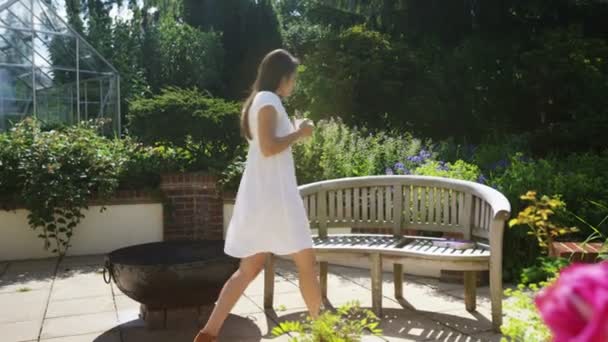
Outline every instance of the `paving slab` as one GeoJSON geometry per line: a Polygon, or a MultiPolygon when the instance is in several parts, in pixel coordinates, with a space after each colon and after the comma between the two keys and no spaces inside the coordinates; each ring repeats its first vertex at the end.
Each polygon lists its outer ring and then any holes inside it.
{"type": "Polygon", "coordinates": [[[235,306],[231,312],[235,314],[247,314],[258,313],[263,312],[263,303],[259,303],[255,302],[247,295],[243,295],[238,301],[235,306]]]}
{"type": "MultiPolygon", "coordinates": [[[[0,263],[0,327],[3,342],[64,342],[120,342],[191,341],[199,326],[179,327],[181,329],[147,330],[139,316],[139,304],[120,292],[115,285],[104,284],[101,273],[104,256],[65,257],[57,267],[57,259],[51,259],[0,263]],[[42,327],[41,341],[37,339],[42,327]]],[[[478,287],[478,312],[470,313],[465,310],[463,287],[459,284],[446,284],[430,278],[405,276],[404,289],[404,300],[395,300],[392,273],[383,273],[383,313],[381,327],[384,331],[383,337],[365,336],[363,342],[392,341],[483,341],[498,342],[502,336],[491,331],[489,292],[487,287],[478,287]]],[[[276,266],[274,310],[263,311],[263,272],[253,281],[235,306],[220,335],[219,341],[288,341],[288,336],[273,337],[270,332],[277,322],[304,319],[308,312],[298,287],[298,275],[295,265],[290,260],[277,260],[276,266]]],[[[329,300],[333,307],[356,300],[365,308],[371,307],[371,283],[368,270],[332,265],[328,276],[329,300]]]]}
{"type": "Polygon", "coordinates": [[[224,324],[220,332],[220,339],[231,340],[231,338],[254,337],[260,338],[265,337],[271,337],[271,330],[276,326],[276,322],[268,317],[262,312],[261,313],[238,315],[231,314],[224,324]]]}
{"type": "Polygon", "coordinates": [[[31,321],[41,321],[43,317],[49,295],[47,291],[38,290],[36,291],[4,293],[0,293],[0,323],[20,322],[31,321]]]}
{"type": "Polygon", "coordinates": [[[50,290],[53,282],[53,274],[49,273],[48,275],[35,277],[30,276],[18,275],[6,275],[0,278],[0,293],[26,292],[40,290],[50,290]]]}
{"type": "Polygon", "coordinates": [[[401,341],[399,340],[412,341],[448,340],[455,337],[462,338],[466,336],[460,332],[445,326],[439,322],[429,318],[415,311],[397,310],[393,310],[389,309],[384,311],[383,318],[380,327],[383,331],[383,337],[389,341],[401,341]]]}
{"type": "Polygon", "coordinates": [[[469,313],[465,308],[454,310],[449,310],[442,312],[424,312],[425,316],[433,320],[440,322],[444,325],[452,329],[467,335],[471,335],[488,332],[492,331],[491,313],[488,308],[478,307],[476,312],[469,313]]]}
{"type": "Polygon", "coordinates": [[[3,272],[0,272],[0,293],[27,291],[33,290],[48,289],[51,287],[55,273],[56,265],[57,261],[53,259],[41,259],[43,260],[20,261],[5,263],[3,272]]]}
{"type": "Polygon", "coordinates": [[[110,285],[106,284],[103,280],[102,274],[95,271],[95,269],[89,268],[82,270],[83,269],[58,273],[54,283],[51,295],[51,301],[73,299],[102,296],[112,296],[112,289],[110,285]]]}
{"type": "Polygon", "coordinates": [[[189,330],[182,329],[180,330],[150,330],[143,328],[134,328],[121,331],[122,341],[126,342],[192,342],[197,330],[193,328],[189,330]]]}
{"type": "Polygon", "coordinates": [[[87,255],[83,256],[71,256],[65,257],[61,260],[60,267],[89,266],[93,266],[102,267],[105,262],[105,255],[87,255]]]}
{"type": "Polygon", "coordinates": [[[67,316],[73,316],[105,312],[115,312],[115,306],[111,296],[101,296],[99,297],[89,297],[76,299],[60,300],[50,302],[47,309],[46,318],[51,318],[67,316]]]}
{"type": "Polygon", "coordinates": [[[0,331],[2,335],[1,337],[3,342],[15,342],[30,341],[37,340],[40,329],[42,322],[41,320],[36,320],[32,321],[13,322],[7,323],[0,323],[0,331]]]}
{"type": "Polygon", "coordinates": [[[45,339],[41,339],[40,342],[121,342],[120,332],[116,331],[110,331],[108,332],[96,333],[71,336],[65,336],[57,338],[45,339]]]}
{"type": "MultiPolygon", "coordinates": [[[[300,293],[282,293],[280,294],[275,294],[274,297],[273,306],[275,310],[288,309],[305,309],[306,305],[300,293]]],[[[264,295],[258,295],[254,296],[248,296],[258,307],[263,308],[264,299],[264,295]]]]}
{"type": "Polygon", "coordinates": [[[45,259],[26,260],[20,261],[10,261],[8,267],[5,272],[7,274],[12,274],[32,272],[54,272],[57,265],[58,259],[56,258],[47,258],[45,259]]]}
{"type": "MultiPolygon", "coordinates": [[[[289,281],[279,275],[275,276],[274,291],[276,294],[283,293],[299,292],[299,289],[297,285],[297,279],[295,282],[289,281]]],[[[248,287],[245,291],[245,294],[253,296],[262,295],[264,294],[264,272],[262,272],[256,278],[248,287]]]]}
{"type": "Polygon", "coordinates": [[[114,328],[118,323],[116,312],[105,312],[101,313],[89,314],[84,315],[50,318],[44,320],[41,338],[44,339],[96,333],[108,331],[114,328]]]}

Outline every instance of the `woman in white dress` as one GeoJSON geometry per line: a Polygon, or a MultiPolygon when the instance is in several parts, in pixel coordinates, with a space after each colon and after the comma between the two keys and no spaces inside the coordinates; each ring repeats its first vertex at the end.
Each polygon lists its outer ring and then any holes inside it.
{"type": "Polygon", "coordinates": [[[280,99],[291,95],[295,85],[298,61],[285,50],[275,50],[266,55],[259,67],[256,80],[251,93],[243,108],[241,124],[242,132],[250,144],[245,169],[238,191],[232,218],[227,231],[225,250],[227,254],[241,259],[240,267],[226,283],[223,288],[208,322],[195,338],[194,342],[215,341],[223,323],[231,310],[249,284],[262,271],[267,254],[290,255],[296,264],[299,274],[299,283],[302,295],[312,318],[317,318],[321,303],[320,289],[315,268],[316,263],[308,221],[302,199],[298,191],[291,145],[312,135],[313,127],[307,120],[295,127],[289,119],[280,99]]]}

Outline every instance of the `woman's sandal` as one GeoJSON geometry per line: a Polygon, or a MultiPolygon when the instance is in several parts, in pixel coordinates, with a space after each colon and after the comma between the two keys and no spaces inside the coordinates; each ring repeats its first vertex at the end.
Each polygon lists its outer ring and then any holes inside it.
{"type": "Polygon", "coordinates": [[[199,331],[193,342],[217,342],[217,336],[214,336],[207,333],[203,333],[202,331],[199,331]]]}

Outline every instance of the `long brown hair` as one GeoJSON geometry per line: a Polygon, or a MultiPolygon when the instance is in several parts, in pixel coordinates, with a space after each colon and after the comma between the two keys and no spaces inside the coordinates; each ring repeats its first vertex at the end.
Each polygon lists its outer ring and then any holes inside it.
{"type": "Polygon", "coordinates": [[[251,140],[252,136],[249,121],[249,110],[254,99],[257,93],[261,91],[267,91],[276,92],[280,85],[282,79],[289,77],[296,72],[299,61],[287,51],[282,49],[277,49],[267,54],[263,59],[258,68],[256,80],[252,86],[251,94],[244,103],[241,118],[241,132],[244,137],[251,140]]]}

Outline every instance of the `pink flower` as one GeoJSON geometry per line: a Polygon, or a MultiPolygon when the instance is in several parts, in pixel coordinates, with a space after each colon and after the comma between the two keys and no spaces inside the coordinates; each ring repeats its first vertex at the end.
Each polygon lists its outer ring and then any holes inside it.
{"type": "Polygon", "coordinates": [[[583,264],[575,264],[563,270],[555,283],[541,291],[534,300],[543,320],[551,330],[554,342],[608,342],[608,262],[602,263],[589,265],[583,264]]]}

